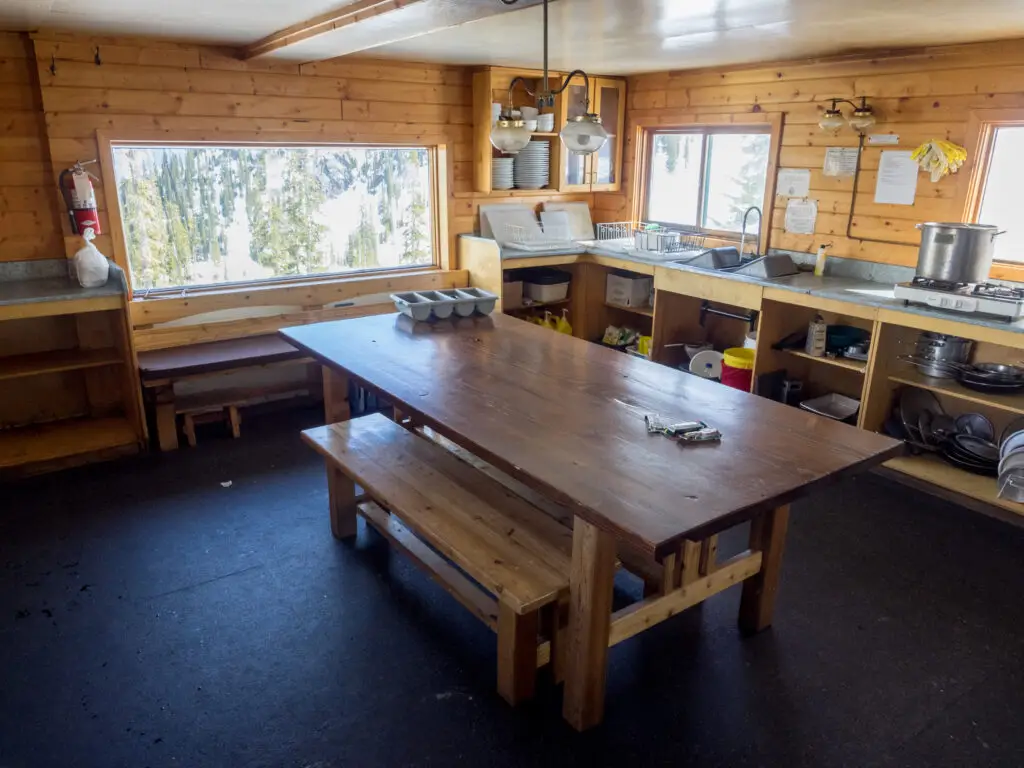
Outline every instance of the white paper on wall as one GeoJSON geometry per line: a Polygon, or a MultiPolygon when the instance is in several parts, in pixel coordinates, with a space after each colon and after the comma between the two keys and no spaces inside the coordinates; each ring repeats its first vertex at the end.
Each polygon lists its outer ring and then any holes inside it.
{"type": "Polygon", "coordinates": [[[778,174],[776,190],[776,194],[785,197],[805,197],[809,194],[810,176],[810,171],[806,169],[781,169],[778,174]]]}
{"type": "Polygon", "coordinates": [[[823,166],[823,172],[825,176],[840,177],[852,176],[856,173],[859,148],[828,147],[826,151],[823,166]]]}
{"type": "Polygon", "coordinates": [[[881,204],[914,205],[919,168],[916,162],[912,159],[912,151],[882,151],[880,161],[875,196],[875,202],[881,204]]]}
{"type": "Polygon", "coordinates": [[[816,200],[805,199],[801,200],[793,199],[788,202],[785,218],[785,231],[794,234],[814,234],[818,206],[816,200]]]}

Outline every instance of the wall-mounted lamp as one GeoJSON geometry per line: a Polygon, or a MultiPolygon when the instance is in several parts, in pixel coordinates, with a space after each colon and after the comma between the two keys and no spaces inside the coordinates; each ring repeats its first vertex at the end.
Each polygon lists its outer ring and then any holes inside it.
{"type": "Polygon", "coordinates": [[[820,129],[827,131],[836,131],[848,124],[851,128],[859,133],[863,133],[877,122],[872,106],[866,104],[866,97],[861,97],[860,105],[845,99],[831,99],[831,107],[826,110],[819,122],[820,129]],[[848,120],[837,106],[841,103],[848,104],[855,108],[848,120]]]}

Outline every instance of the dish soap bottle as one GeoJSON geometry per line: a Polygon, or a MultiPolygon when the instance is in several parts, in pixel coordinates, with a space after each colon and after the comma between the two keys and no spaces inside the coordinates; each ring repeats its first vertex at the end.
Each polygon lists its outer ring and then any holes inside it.
{"type": "Polygon", "coordinates": [[[827,257],[826,249],[832,247],[832,243],[820,244],[817,252],[815,265],[813,273],[815,277],[820,277],[824,275],[827,257]]]}
{"type": "Polygon", "coordinates": [[[820,314],[816,314],[813,320],[809,325],[805,349],[807,354],[814,357],[822,357],[826,354],[827,331],[827,325],[820,314]]]}

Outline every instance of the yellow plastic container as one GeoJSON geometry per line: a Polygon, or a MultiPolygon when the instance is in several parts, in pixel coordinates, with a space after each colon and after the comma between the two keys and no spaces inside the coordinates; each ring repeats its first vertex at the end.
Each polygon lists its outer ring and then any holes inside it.
{"type": "Polygon", "coordinates": [[[729,348],[724,351],[723,356],[723,364],[735,369],[742,370],[752,370],[754,366],[755,354],[755,350],[746,348],[729,348]]]}

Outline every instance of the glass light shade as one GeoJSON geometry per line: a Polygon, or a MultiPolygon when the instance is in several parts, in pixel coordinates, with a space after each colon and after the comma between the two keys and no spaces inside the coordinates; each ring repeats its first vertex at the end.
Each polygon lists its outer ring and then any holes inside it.
{"type": "Polygon", "coordinates": [[[521,150],[530,142],[532,134],[526,128],[523,120],[502,116],[495,124],[490,134],[490,140],[493,146],[503,153],[514,154],[521,150]]]}
{"type": "Polygon", "coordinates": [[[831,108],[825,111],[818,124],[822,130],[837,130],[846,125],[846,120],[838,109],[831,108]]]}
{"type": "Polygon", "coordinates": [[[849,125],[855,130],[862,132],[868,129],[876,123],[876,119],[870,107],[862,107],[855,110],[849,120],[849,125]]]}
{"type": "Polygon", "coordinates": [[[562,129],[560,135],[562,142],[571,153],[579,155],[589,155],[599,150],[607,142],[608,134],[601,124],[600,117],[595,114],[589,113],[570,119],[562,129]]]}

